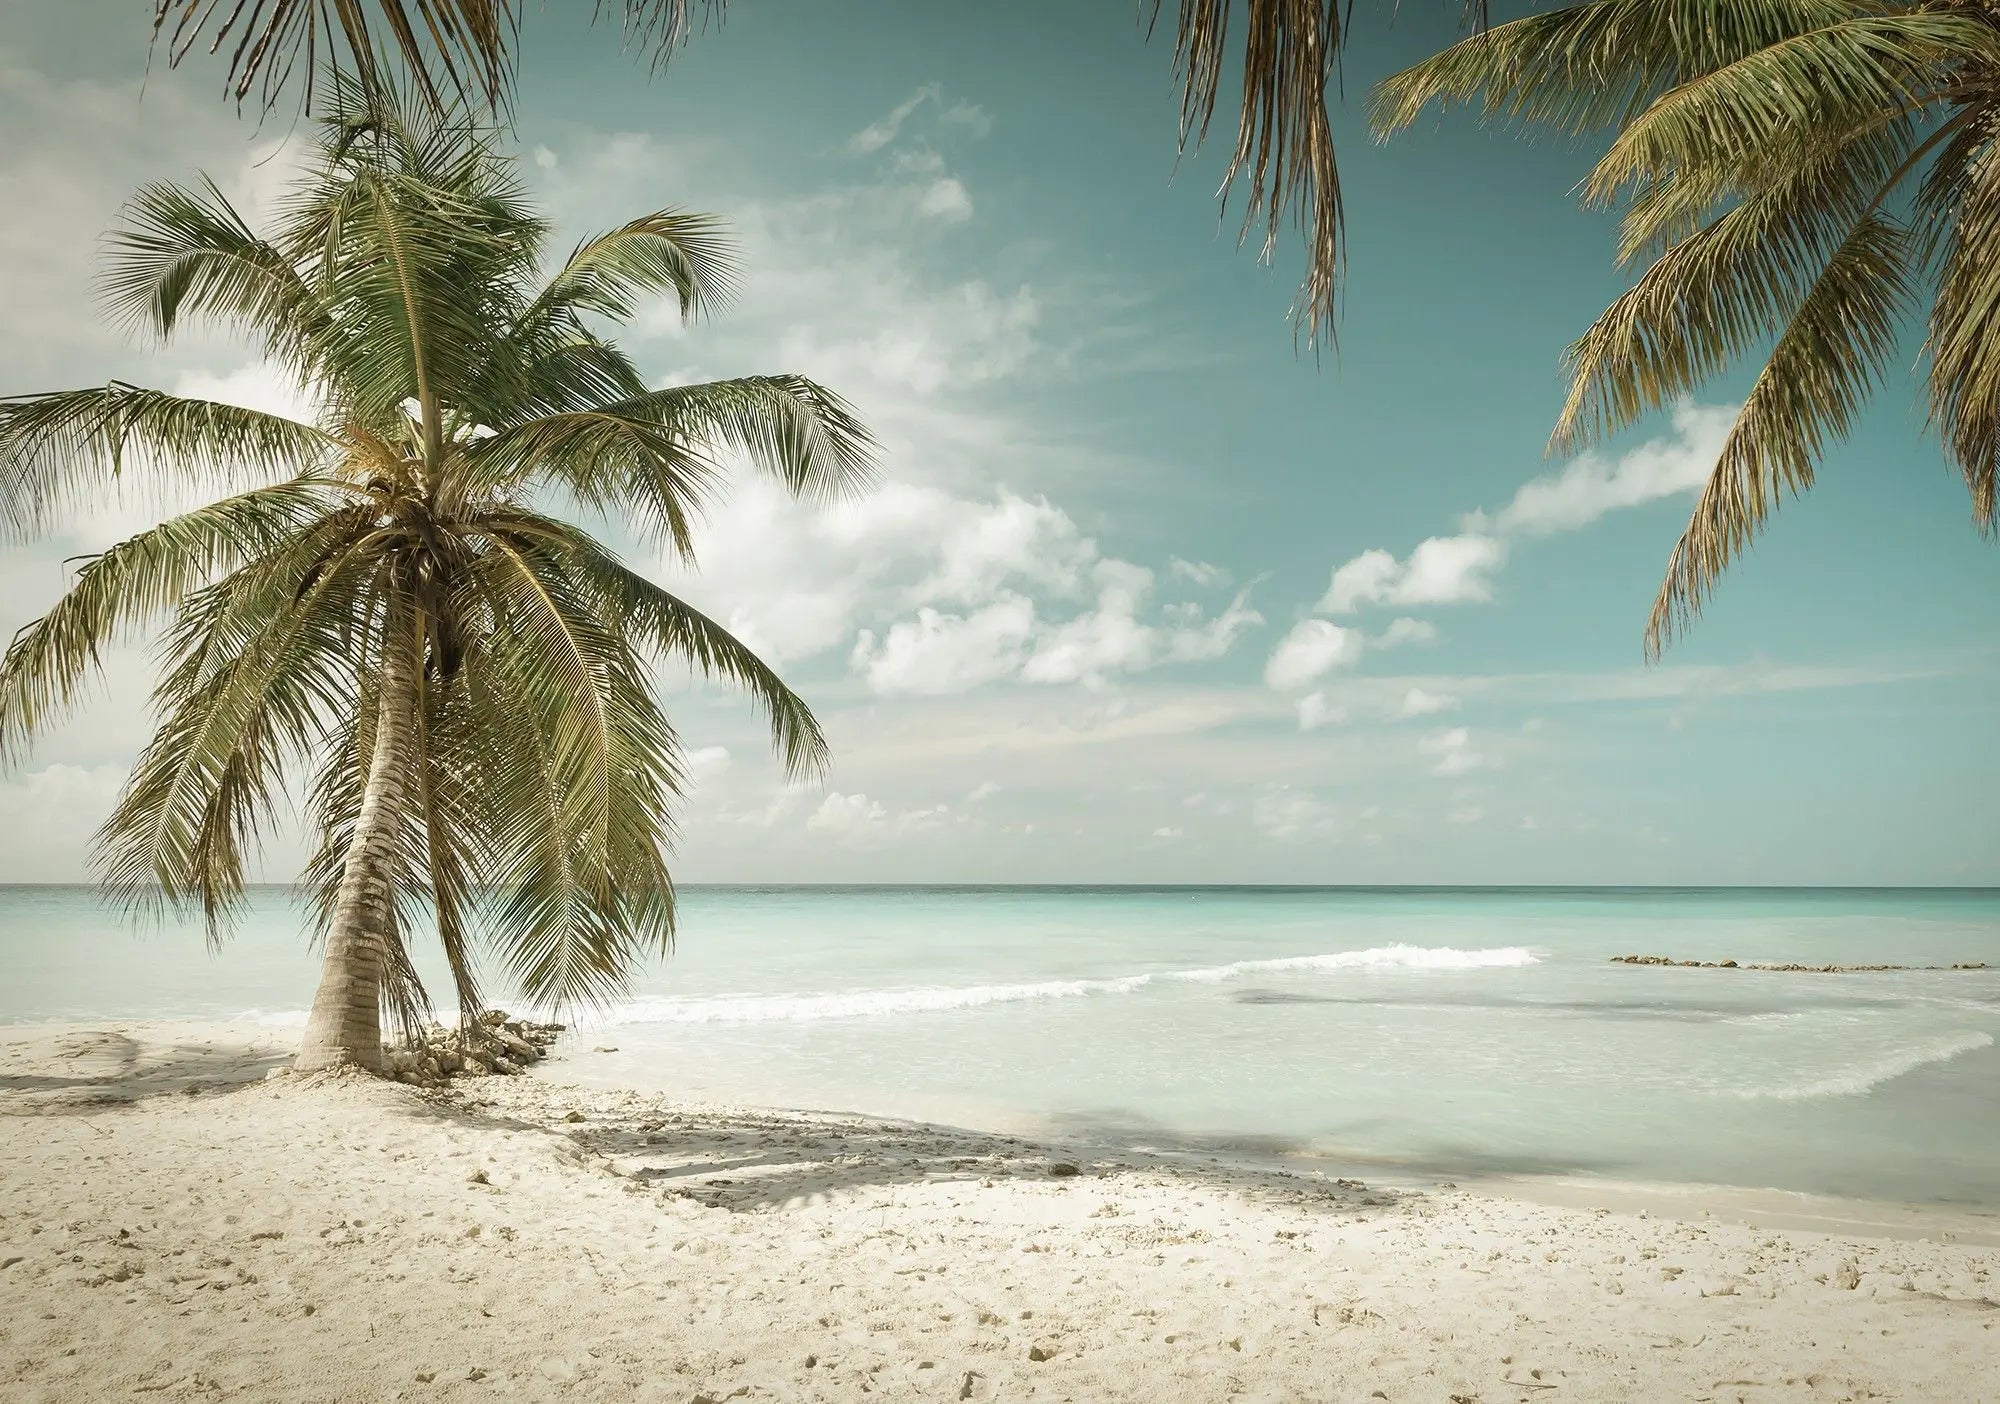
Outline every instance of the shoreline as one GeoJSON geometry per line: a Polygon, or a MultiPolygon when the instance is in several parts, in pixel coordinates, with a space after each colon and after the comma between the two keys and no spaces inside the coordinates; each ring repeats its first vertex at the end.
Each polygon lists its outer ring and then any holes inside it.
{"type": "Polygon", "coordinates": [[[530,1072],[422,1089],[355,1077],[265,1078],[289,1054],[290,1031],[159,1023],[0,1029],[0,1317],[19,1327],[0,1348],[0,1396],[52,1404],[150,1392],[168,1400],[631,1399],[671,1404],[749,1400],[1343,1400],[1976,1398],[2000,1360],[2000,1252],[1986,1227],[1874,1220],[1868,1235],[1742,1216],[1703,1192],[1566,1180],[1399,1185],[1377,1172],[1354,1175],[834,1113],[707,1105],[586,1081],[562,1050],[530,1072]]]}
{"type": "MultiPolygon", "coordinates": [[[[803,1126],[828,1120],[973,1140],[1044,1147],[1054,1154],[1170,1166],[1219,1166],[1248,1173],[1334,1181],[1359,1179],[1403,1195],[1455,1190],[1548,1207],[1649,1213],[1659,1217],[1838,1233],[1853,1237],[1909,1240],[1944,1234],[1961,1243],[2000,1248],[2000,1206],[1950,1201],[1915,1201],[1817,1193],[1771,1186],[1627,1178],[1568,1172],[1494,1172],[1427,1165],[1419,1169],[1389,1158],[1360,1154],[1340,1156],[1261,1135],[1201,1136],[1168,1131],[1119,1137],[1079,1132],[1037,1114],[994,1110],[987,1117],[940,1105],[910,1115],[854,1106],[805,1106],[774,1096],[749,1099],[660,1091],[591,1069],[593,1055],[617,1050],[590,1046],[608,1030],[569,1027],[544,1046],[546,1058],[479,1079],[457,1076],[423,1091],[480,1100],[478,1090],[526,1077],[588,1097],[642,1097],[685,1116],[795,1118],[803,1126]]],[[[230,1019],[121,1019],[0,1024],[0,1066],[13,1046],[99,1031],[204,1050],[190,1063],[123,1078],[89,1094],[109,1106],[167,1092],[217,1090],[258,1079],[286,1071],[298,1045],[294,1023],[243,1016],[230,1019]]],[[[9,1104],[0,1073],[0,1116],[21,1108],[9,1104]]],[[[384,1083],[403,1085],[390,1073],[384,1083]]]]}

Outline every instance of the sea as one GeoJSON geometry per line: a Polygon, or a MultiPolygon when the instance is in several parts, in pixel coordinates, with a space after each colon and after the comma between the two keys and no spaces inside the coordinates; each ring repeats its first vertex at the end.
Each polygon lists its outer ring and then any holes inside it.
{"type": "MultiPolygon", "coordinates": [[[[635,1084],[699,1100],[852,1111],[1186,1153],[1279,1155],[1411,1179],[1541,1175],[1778,1190],[1925,1205],[2000,1207],[2000,890],[740,886],[683,888],[677,950],[637,976],[628,999],[569,1012],[573,1066],[593,1082],[635,1084]],[[1831,974],[1614,964],[1625,953],[1708,961],[1994,967],[1831,974]]],[[[86,887],[0,887],[0,1023],[191,1017],[279,1027],[301,1024],[317,973],[302,909],[286,888],[256,888],[234,938],[211,952],[196,924],[132,925],[86,887]]],[[[435,950],[418,947],[418,967],[447,994],[435,950]]],[[[525,1012],[495,969],[490,1002],[525,1012]]]]}

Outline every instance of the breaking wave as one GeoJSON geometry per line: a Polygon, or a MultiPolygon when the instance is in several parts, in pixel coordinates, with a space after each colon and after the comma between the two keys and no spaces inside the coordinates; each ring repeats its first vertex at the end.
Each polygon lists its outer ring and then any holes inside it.
{"type": "Polygon", "coordinates": [[[1815,1080],[1761,1089],[1740,1090],[1737,1095],[1747,1100],[1777,1100],[1792,1101],[1864,1096],[1886,1083],[1932,1064],[1941,1063],[1993,1046],[1994,1036],[1983,1032],[1970,1032],[1937,1039],[1897,1052],[1861,1068],[1815,1080]]]}
{"type": "Polygon", "coordinates": [[[1274,973],[1391,970],[1450,971],[1527,966],[1538,963],[1538,957],[1524,946],[1467,950],[1396,945],[1359,951],[1233,962],[1219,966],[1108,977],[1016,983],[856,990],[806,994],[740,994],[694,997],[632,999],[609,1012],[612,1023],[704,1023],[802,1021],[857,1018],[958,1010],[997,1004],[1130,993],[1158,983],[1220,983],[1248,976],[1274,973]]]}

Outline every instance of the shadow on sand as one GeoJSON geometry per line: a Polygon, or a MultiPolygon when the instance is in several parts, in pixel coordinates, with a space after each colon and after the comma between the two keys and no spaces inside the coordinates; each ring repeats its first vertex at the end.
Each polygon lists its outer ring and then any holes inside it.
{"type": "MultiPolygon", "coordinates": [[[[912,1121],[808,1111],[691,1109],[659,1096],[604,1093],[545,1083],[531,1077],[471,1083],[409,1103],[410,1115],[445,1117],[470,1126],[541,1131],[558,1137],[568,1152],[656,1191],[732,1211],[777,1210],[859,1192],[943,1181],[1053,1180],[1143,1172],[1304,1207],[1351,1212],[1375,1212],[1460,1177],[1611,1172],[1615,1164],[1579,1165],[1441,1144],[1393,1162],[1336,1156],[1275,1137],[1205,1136],[1178,1133],[1126,1113],[1053,1118],[1044,1136],[1015,1136],[912,1121]]],[[[1331,1145],[1362,1128],[1344,1126],[1328,1133],[1331,1145]]]]}
{"type": "Polygon", "coordinates": [[[270,1069],[288,1061],[284,1053],[247,1051],[240,1047],[199,1042],[168,1042],[145,1045],[117,1031],[73,1030],[47,1039],[0,1044],[0,1114],[57,1115],[127,1105],[163,1095],[193,1095],[261,1081],[270,1069]]]}

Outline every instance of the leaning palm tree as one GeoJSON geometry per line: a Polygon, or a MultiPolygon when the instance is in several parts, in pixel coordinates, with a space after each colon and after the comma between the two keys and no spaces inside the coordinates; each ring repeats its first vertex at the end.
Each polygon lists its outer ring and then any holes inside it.
{"type": "Polygon", "coordinates": [[[1432,100],[1480,103],[1486,116],[1583,134],[1610,129],[1610,145],[1581,187],[1585,202],[1620,214],[1620,263],[1640,270],[1633,283],[1568,350],[1571,387],[1550,447],[1570,451],[1688,393],[1748,353],[1763,361],[1669,564],[1645,637],[1653,657],[1696,615],[1718,578],[1786,496],[1810,488],[1823,445],[1846,434],[1861,406],[1886,375],[1906,319],[1928,302],[1925,353],[1930,419],[1970,489],[1975,523],[1993,529],[2000,426],[2000,8],[1984,0],[1597,0],[1495,26],[1388,80],[1378,94],[1377,125],[1385,134],[1409,125],[1432,100]]]}
{"type": "MultiPolygon", "coordinates": [[[[1310,344],[1332,332],[1342,245],[1341,197],[1326,91],[1335,73],[1349,0],[1179,0],[1174,63],[1182,94],[1180,137],[1183,150],[1205,140],[1232,57],[1241,65],[1241,95],[1236,140],[1217,193],[1226,202],[1241,176],[1247,178],[1244,239],[1263,217],[1262,255],[1268,259],[1287,220],[1295,220],[1306,239],[1309,266],[1294,309],[1296,327],[1310,344]]],[[[297,72],[308,106],[317,61],[332,63],[372,93],[407,73],[419,97],[435,107],[474,96],[496,111],[508,102],[520,32],[520,0],[272,0],[246,8],[242,0],[154,0],[153,31],[171,66],[198,52],[228,51],[228,83],[235,101],[275,105],[297,72]]],[[[729,0],[566,0],[571,7],[620,16],[624,39],[662,62],[690,37],[698,15],[719,22],[729,0]]],[[[1165,0],[1137,0],[1149,34],[1165,0]]],[[[1483,21],[1487,0],[1459,0],[1468,21],[1483,21]]]]}
{"type": "Polygon", "coordinates": [[[293,781],[319,844],[305,875],[323,931],[324,966],[297,1066],[381,1068],[382,1010],[411,1025],[429,1004],[406,945],[419,923],[435,926],[462,1011],[479,1008],[482,945],[531,999],[559,1004],[615,994],[641,956],[665,949],[674,928],[674,892],[664,857],[685,769],[657,691],[656,664],[672,659],[747,688],[768,713],[775,745],[792,772],[821,766],[825,742],[807,706],[726,630],[630,569],[561,510],[608,517],[688,558],[695,514],[717,486],[721,454],[743,453],[802,494],[839,490],[867,471],[870,439],[839,398],[805,379],[780,374],[655,390],[596,325],[629,317],[642,297],[670,295],[691,315],[728,290],[731,265],[711,219],[664,210],[582,243],[546,280],[538,276],[546,236],[489,132],[422,107],[401,111],[342,85],[312,162],[269,234],[255,233],[213,184],[145,188],[110,246],[109,302],[163,338],[200,319],[242,330],[318,407],[301,420],[119,384],[0,400],[0,525],[32,535],[72,518],[126,474],[221,495],[85,561],[65,597],[17,635],[0,664],[0,754],[10,759],[79,700],[102,651],[118,637],[164,626],[157,729],[98,839],[102,876],[128,900],[201,912],[212,940],[226,931],[256,849],[293,781]]]}

